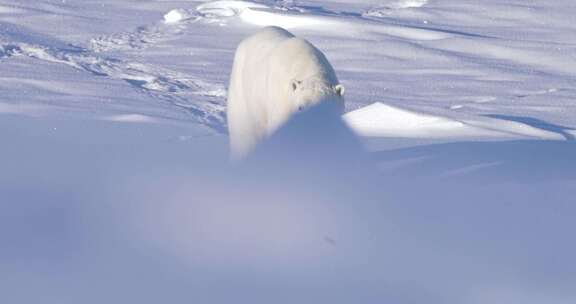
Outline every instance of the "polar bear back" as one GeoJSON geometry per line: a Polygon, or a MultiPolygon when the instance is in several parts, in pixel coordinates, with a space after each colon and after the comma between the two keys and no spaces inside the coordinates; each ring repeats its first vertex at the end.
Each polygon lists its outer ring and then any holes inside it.
{"type": "Polygon", "coordinates": [[[267,78],[267,67],[263,62],[270,52],[284,40],[295,37],[290,32],[277,27],[267,27],[242,41],[236,50],[230,82],[228,98],[227,113],[230,142],[233,153],[240,157],[249,152],[250,148],[256,144],[263,131],[266,130],[267,120],[266,109],[262,106],[266,91],[263,85],[267,78]]]}

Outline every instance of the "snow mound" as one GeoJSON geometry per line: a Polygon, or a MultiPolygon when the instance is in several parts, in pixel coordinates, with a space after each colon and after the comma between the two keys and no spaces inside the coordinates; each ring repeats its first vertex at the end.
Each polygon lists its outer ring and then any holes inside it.
{"type": "Polygon", "coordinates": [[[389,1],[375,7],[365,12],[362,16],[369,17],[387,17],[392,13],[399,10],[419,8],[424,6],[424,5],[428,4],[428,0],[401,0],[397,1],[389,1]]]}
{"type": "Polygon", "coordinates": [[[329,24],[333,23],[329,18],[312,14],[304,14],[298,11],[289,10],[248,1],[214,1],[197,6],[197,11],[200,15],[209,20],[222,20],[223,18],[238,17],[245,23],[261,26],[277,26],[289,29],[291,28],[307,26],[317,26],[321,24],[329,24]]]}
{"type": "Polygon", "coordinates": [[[312,15],[306,15],[285,11],[277,11],[266,9],[248,9],[243,11],[240,17],[245,22],[260,26],[277,26],[285,28],[308,27],[321,25],[327,23],[327,21],[312,15]]]}
{"type": "Polygon", "coordinates": [[[247,1],[213,1],[215,2],[210,2],[200,5],[196,8],[198,12],[205,16],[210,17],[231,17],[236,16],[241,14],[244,10],[252,8],[258,8],[269,9],[270,7],[265,5],[247,1]]]}
{"type": "Polygon", "coordinates": [[[521,123],[489,118],[485,117],[466,120],[459,120],[410,111],[377,102],[370,105],[348,113],[343,116],[346,123],[361,136],[376,137],[421,138],[468,138],[472,137],[489,138],[532,138],[558,140],[564,139],[558,134],[535,128],[521,123]]]}
{"type": "Polygon", "coordinates": [[[194,15],[189,13],[187,10],[181,9],[174,9],[165,14],[164,17],[164,23],[168,24],[181,22],[181,21],[189,19],[195,17],[194,15]]]}
{"type": "Polygon", "coordinates": [[[391,4],[391,7],[396,8],[402,9],[403,8],[416,8],[421,7],[427,4],[429,0],[401,0],[395,2],[391,4]]]}

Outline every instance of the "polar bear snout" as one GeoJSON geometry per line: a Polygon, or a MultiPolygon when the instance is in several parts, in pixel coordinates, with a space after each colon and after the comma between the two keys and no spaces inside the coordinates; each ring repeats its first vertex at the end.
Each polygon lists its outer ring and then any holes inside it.
{"type": "Polygon", "coordinates": [[[343,85],[339,84],[334,87],[335,91],[339,96],[343,97],[345,92],[345,87],[343,85]]]}
{"type": "Polygon", "coordinates": [[[316,92],[329,95],[332,93],[337,95],[343,98],[345,91],[345,87],[341,84],[332,85],[328,84],[321,79],[313,78],[311,79],[302,80],[294,79],[291,80],[290,86],[293,92],[302,91],[309,91],[316,92]]]}
{"type": "Polygon", "coordinates": [[[300,80],[293,79],[291,82],[290,87],[291,87],[293,92],[295,92],[301,87],[302,83],[302,81],[300,80]]]}
{"type": "Polygon", "coordinates": [[[294,103],[294,110],[300,112],[320,103],[335,103],[341,105],[343,110],[344,101],[343,96],[345,91],[344,86],[340,84],[332,85],[321,79],[311,79],[301,80],[293,79],[290,83],[291,92],[294,103]]]}

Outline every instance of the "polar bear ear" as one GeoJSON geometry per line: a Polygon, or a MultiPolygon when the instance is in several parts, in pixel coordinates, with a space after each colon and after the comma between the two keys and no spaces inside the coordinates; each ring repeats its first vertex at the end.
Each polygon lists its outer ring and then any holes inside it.
{"type": "Polygon", "coordinates": [[[340,96],[343,96],[345,92],[345,89],[343,85],[339,84],[334,87],[335,88],[335,92],[340,96]]]}
{"type": "Polygon", "coordinates": [[[296,91],[299,86],[301,85],[302,81],[300,81],[295,79],[294,78],[291,82],[290,86],[293,91],[296,91]]]}

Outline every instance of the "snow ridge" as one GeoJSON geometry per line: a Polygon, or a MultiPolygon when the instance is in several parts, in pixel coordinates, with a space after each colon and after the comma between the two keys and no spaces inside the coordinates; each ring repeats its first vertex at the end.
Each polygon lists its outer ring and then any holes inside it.
{"type": "Polygon", "coordinates": [[[348,113],[342,117],[352,129],[360,135],[371,137],[435,138],[497,138],[520,139],[563,140],[567,136],[541,128],[534,127],[524,123],[502,119],[496,119],[499,117],[477,117],[465,119],[456,119],[411,111],[377,102],[370,105],[348,113]]]}

